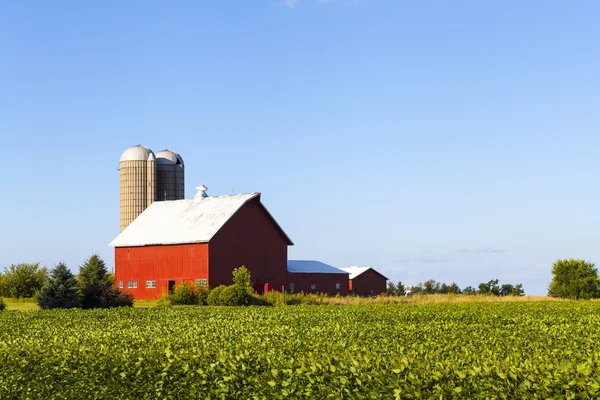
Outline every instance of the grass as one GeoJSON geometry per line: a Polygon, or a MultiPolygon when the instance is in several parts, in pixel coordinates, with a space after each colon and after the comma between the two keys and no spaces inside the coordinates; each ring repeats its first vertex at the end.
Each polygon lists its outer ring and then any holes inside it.
{"type": "Polygon", "coordinates": [[[6,305],[6,310],[26,311],[39,310],[38,306],[35,299],[31,298],[18,299],[12,298],[3,298],[4,302],[6,305]]]}
{"type": "Polygon", "coordinates": [[[149,308],[156,307],[158,303],[158,300],[137,300],[135,301],[134,302],[134,308],[149,308]]]}

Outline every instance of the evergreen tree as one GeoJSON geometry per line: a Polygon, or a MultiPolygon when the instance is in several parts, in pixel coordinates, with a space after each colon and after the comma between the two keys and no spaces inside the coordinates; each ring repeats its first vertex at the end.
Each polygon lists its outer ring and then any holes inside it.
{"type": "Polygon", "coordinates": [[[399,296],[405,296],[406,294],[405,287],[404,289],[404,284],[400,281],[399,281],[396,286],[396,295],[399,296]]]}
{"type": "Polygon", "coordinates": [[[64,263],[59,263],[52,271],[49,278],[41,290],[37,298],[38,305],[43,309],[66,308],[73,308],[78,306],[77,282],[74,276],[65,265],[64,263]]]}
{"type": "Polygon", "coordinates": [[[126,306],[133,306],[133,295],[121,291],[113,286],[110,275],[108,273],[104,261],[96,254],[92,254],[80,268],[78,278],[78,291],[81,301],[81,305],[83,309],[96,308],[104,308],[126,306]]]}
{"type": "Polygon", "coordinates": [[[396,295],[397,291],[397,287],[394,283],[393,281],[389,280],[387,284],[387,291],[386,289],[387,295],[391,296],[396,295]]]}

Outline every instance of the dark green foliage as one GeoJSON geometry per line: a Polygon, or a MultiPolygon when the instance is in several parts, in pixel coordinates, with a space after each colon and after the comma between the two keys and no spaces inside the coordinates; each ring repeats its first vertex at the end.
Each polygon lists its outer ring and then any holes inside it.
{"type": "Polygon", "coordinates": [[[500,296],[507,296],[512,295],[514,288],[514,286],[510,284],[503,284],[500,289],[500,296]]]}
{"type": "Polygon", "coordinates": [[[513,290],[511,294],[513,296],[524,296],[525,292],[524,294],[523,286],[522,284],[518,284],[513,287],[513,290]]]}
{"type": "Polygon", "coordinates": [[[466,295],[473,295],[477,293],[476,289],[471,286],[468,286],[463,289],[462,293],[466,295]]]}
{"type": "Polygon", "coordinates": [[[97,254],[93,254],[80,268],[78,279],[78,291],[81,303],[81,307],[85,309],[96,308],[105,308],[131,306],[133,305],[133,295],[121,291],[114,287],[103,260],[97,254]]]}
{"type": "Polygon", "coordinates": [[[233,278],[232,276],[233,283],[238,285],[242,287],[249,288],[251,287],[251,277],[250,273],[246,267],[245,266],[241,266],[241,267],[234,269],[232,273],[233,278]]]}
{"type": "Polygon", "coordinates": [[[237,284],[233,284],[223,289],[219,296],[221,305],[228,306],[246,306],[250,304],[252,297],[252,291],[249,290],[248,287],[237,284]]]}
{"type": "Polygon", "coordinates": [[[478,287],[478,293],[481,294],[500,296],[500,286],[498,285],[499,279],[494,279],[496,280],[491,280],[486,283],[480,283],[478,287]]]}
{"type": "Polygon", "coordinates": [[[393,281],[389,280],[388,279],[386,293],[390,296],[396,295],[396,292],[397,288],[393,281]]]}
{"type": "Polygon", "coordinates": [[[550,284],[548,292],[548,296],[575,299],[583,299],[598,298],[600,295],[600,280],[598,272],[593,263],[578,259],[565,259],[556,261],[553,265],[552,270],[553,278],[550,284]]]}
{"type": "Polygon", "coordinates": [[[37,297],[37,302],[41,309],[68,308],[73,308],[79,306],[79,301],[77,291],[77,283],[75,277],[63,263],[59,263],[52,271],[48,279],[37,297]]]}
{"type": "Polygon", "coordinates": [[[395,293],[398,296],[403,296],[407,293],[405,291],[404,284],[400,281],[396,284],[395,293]]]}
{"type": "Polygon", "coordinates": [[[0,298],[0,313],[2,310],[3,312],[6,307],[6,305],[1,297],[0,298]]]}
{"type": "Polygon", "coordinates": [[[169,297],[172,304],[177,305],[199,305],[199,299],[197,293],[197,289],[195,285],[186,282],[182,282],[182,283],[176,286],[173,292],[169,297]]]}
{"type": "Polygon", "coordinates": [[[39,263],[35,263],[31,264],[22,264],[12,265],[4,270],[2,281],[3,290],[6,297],[20,298],[28,298],[36,296],[43,286],[47,278],[48,273],[46,267],[40,267],[39,263]]]}
{"type": "Polygon", "coordinates": [[[224,304],[221,304],[221,293],[228,287],[224,285],[221,285],[217,287],[212,289],[211,289],[207,297],[207,304],[211,306],[219,306],[224,304]]]}
{"type": "Polygon", "coordinates": [[[78,289],[80,296],[84,296],[90,292],[89,287],[100,287],[106,284],[111,284],[109,275],[104,262],[97,254],[93,254],[81,265],[77,279],[78,279],[78,289]]]}
{"type": "Polygon", "coordinates": [[[423,293],[426,294],[436,294],[440,292],[440,283],[432,279],[428,280],[423,283],[423,293]]]}

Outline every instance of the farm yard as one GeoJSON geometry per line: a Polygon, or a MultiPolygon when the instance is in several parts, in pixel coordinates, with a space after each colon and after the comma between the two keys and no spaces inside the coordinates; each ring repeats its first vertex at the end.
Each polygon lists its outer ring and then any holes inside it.
{"type": "Polygon", "coordinates": [[[461,303],[349,305],[339,306],[131,308],[85,310],[5,311],[0,316],[0,399],[186,398],[364,398],[596,398],[600,393],[600,352],[597,345],[600,338],[600,302],[550,301],[480,302],[473,301],[461,303]]]}

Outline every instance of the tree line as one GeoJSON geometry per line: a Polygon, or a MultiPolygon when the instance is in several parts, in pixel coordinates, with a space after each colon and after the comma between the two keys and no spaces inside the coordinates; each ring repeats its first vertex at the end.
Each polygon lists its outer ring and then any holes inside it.
{"type": "Polygon", "coordinates": [[[480,283],[477,288],[469,286],[462,289],[454,282],[447,284],[430,279],[422,283],[419,283],[415,286],[405,286],[400,280],[397,284],[389,280],[387,286],[387,295],[402,296],[406,295],[427,294],[456,294],[473,295],[478,294],[500,296],[524,296],[523,284],[504,284],[500,285],[498,279],[491,280],[486,283],[480,283]]]}
{"type": "Polygon", "coordinates": [[[25,298],[36,298],[38,304],[42,309],[65,308],[107,308],[133,305],[133,296],[114,287],[114,277],[108,273],[104,261],[96,254],[92,254],[79,268],[79,273],[75,276],[62,261],[49,272],[46,267],[40,267],[40,263],[11,265],[0,274],[0,297],[25,298]]]}

